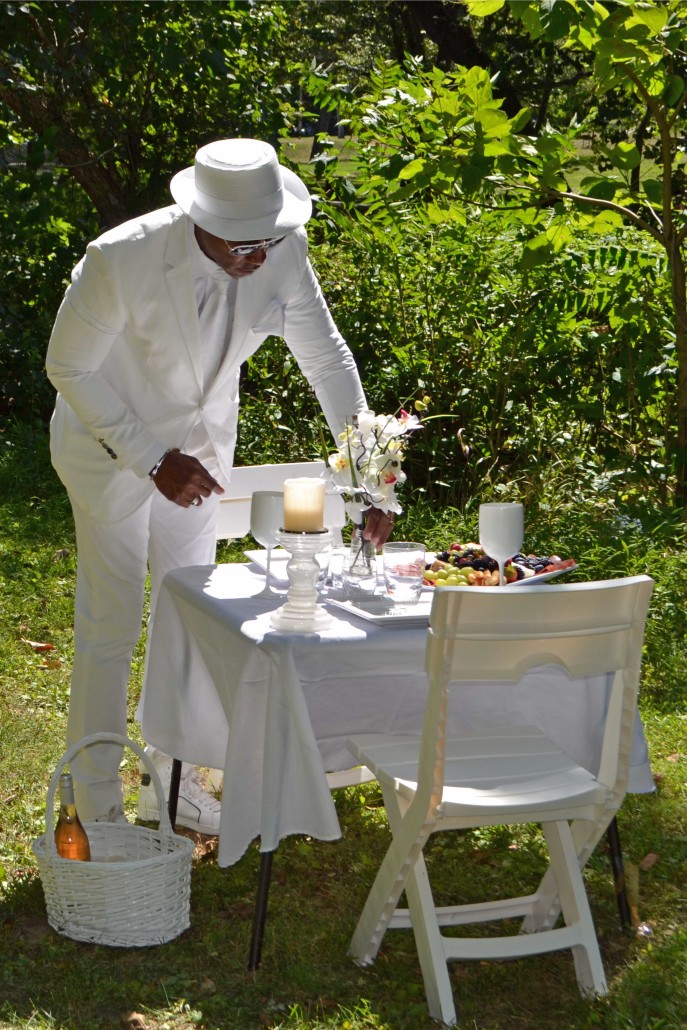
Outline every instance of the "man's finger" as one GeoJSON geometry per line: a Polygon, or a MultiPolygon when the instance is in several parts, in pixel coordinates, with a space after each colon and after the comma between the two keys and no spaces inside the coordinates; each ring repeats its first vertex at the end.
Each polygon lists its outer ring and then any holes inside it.
{"type": "Polygon", "coordinates": [[[373,508],[368,511],[366,521],[364,532],[364,537],[377,546],[383,545],[389,537],[393,528],[394,522],[394,517],[393,513],[384,513],[379,509],[373,508]]]}

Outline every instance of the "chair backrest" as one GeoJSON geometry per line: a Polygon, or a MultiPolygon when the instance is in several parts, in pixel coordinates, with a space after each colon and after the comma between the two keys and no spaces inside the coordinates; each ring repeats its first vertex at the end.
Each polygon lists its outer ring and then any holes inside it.
{"type": "Polygon", "coordinates": [[[612,673],[613,677],[598,777],[612,792],[625,791],[638,686],[645,624],[654,581],[645,575],[621,579],[562,585],[511,586],[502,588],[446,587],[437,590],[433,599],[426,652],[429,693],[424,725],[419,780],[426,788],[426,798],[443,773],[443,740],[449,686],[459,689],[461,681],[518,682],[529,669],[554,662],[564,667],[572,680],[612,673]]]}
{"type": "Polygon", "coordinates": [[[235,467],[232,471],[229,489],[220,502],[217,529],[217,539],[242,538],[250,532],[250,516],[251,498],[254,491],[261,490],[282,490],[285,479],[296,477],[320,477],[326,469],[325,461],[235,467]]]}

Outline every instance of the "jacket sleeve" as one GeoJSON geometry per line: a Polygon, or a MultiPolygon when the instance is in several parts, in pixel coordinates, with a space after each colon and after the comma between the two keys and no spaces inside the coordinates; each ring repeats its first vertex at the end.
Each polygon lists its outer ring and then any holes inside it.
{"type": "Polygon", "coordinates": [[[353,415],[366,407],[367,403],[353,354],[335,325],[310,262],[306,258],[299,285],[284,307],[284,338],[305,377],[314,390],[335,439],[353,415]]]}
{"type": "Polygon", "coordinates": [[[54,325],[47,353],[46,370],[50,381],[72,409],[81,423],[119,466],[131,468],[138,476],[145,477],[166,448],[135,414],[100,371],[126,324],[126,310],[116,278],[104,254],[97,244],[90,244],[85,256],[75,269],[54,325]]]}

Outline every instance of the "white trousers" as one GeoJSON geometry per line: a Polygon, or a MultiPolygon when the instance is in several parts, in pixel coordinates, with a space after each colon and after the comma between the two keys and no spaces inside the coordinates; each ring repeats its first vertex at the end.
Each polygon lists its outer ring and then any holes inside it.
{"type": "MultiPolygon", "coordinates": [[[[181,508],[155,490],[151,497],[132,514],[118,522],[105,524],[91,518],[71,499],[76,531],[77,555],[74,657],[67,731],[68,746],[96,732],[109,731],[127,736],[127,695],[133,650],[141,637],[146,575],[150,571],[150,621],[154,616],[156,598],[164,575],[173,568],[214,562],[219,498],[215,493],[198,506],[181,508]]],[[[72,763],[77,807],[83,819],[92,820],[107,813],[111,807],[122,803],[122,785],[118,773],[122,751],[118,745],[99,744],[82,749],[72,763]]]]}

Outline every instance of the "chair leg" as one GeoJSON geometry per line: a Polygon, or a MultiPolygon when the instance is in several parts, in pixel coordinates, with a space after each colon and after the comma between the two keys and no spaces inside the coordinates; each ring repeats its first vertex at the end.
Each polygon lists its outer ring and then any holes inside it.
{"type": "MultiPolygon", "coordinates": [[[[536,910],[523,921],[522,932],[537,932],[553,928],[560,911],[560,904],[557,898],[557,884],[550,868],[544,876],[538,888],[539,900],[536,910]]],[[[606,831],[617,899],[621,928],[630,926],[632,921],[625,883],[622,856],[616,818],[614,817],[608,826],[606,831]]],[[[583,821],[579,820],[571,825],[580,867],[583,867],[602,835],[593,834],[589,835],[583,821]]]]}
{"type": "Polygon", "coordinates": [[[430,834],[432,824],[426,823],[422,812],[413,820],[414,825],[410,825],[411,814],[405,816],[406,822],[402,832],[403,815],[398,798],[393,788],[386,790],[382,784],[384,801],[392,833],[392,839],[370,890],[352,937],[348,952],[359,965],[364,966],[371,964],[375,958],[404,888],[407,877],[421,853],[425,843],[430,834]]]}
{"type": "Polygon", "coordinates": [[[570,825],[566,820],[541,824],[547,843],[552,869],[558,888],[558,893],[566,926],[577,930],[578,942],[571,945],[578,984],[583,994],[604,996],[608,991],[594,924],[570,825]]]}
{"type": "Polygon", "coordinates": [[[360,966],[370,965],[375,959],[390,920],[396,908],[405,883],[408,848],[397,839],[393,839],[375,878],[356,926],[349,948],[349,953],[360,966]]]}
{"type": "Polygon", "coordinates": [[[632,918],[626,890],[622,853],[617,823],[615,816],[611,821],[606,832],[609,848],[619,915],[621,928],[624,929],[632,925],[632,918]]]}
{"type": "Polygon", "coordinates": [[[405,889],[425,990],[430,1016],[447,1026],[455,1026],[457,1019],[452,987],[448,970],[447,959],[423,853],[421,853],[406,881],[405,889]]]}
{"type": "MultiPolygon", "coordinates": [[[[537,888],[537,900],[531,913],[523,920],[522,932],[534,933],[552,929],[560,915],[561,907],[555,875],[549,866],[537,888]]],[[[570,825],[578,861],[579,868],[583,869],[604,833],[595,825],[579,819],[573,821],[570,825]]]]}
{"type": "Polygon", "coordinates": [[[267,905],[271,876],[274,851],[261,853],[261,863],[254,912],[253,923],[248,965],[248,971],[255,971],[260,964],[267,910],[267,905]]]}

